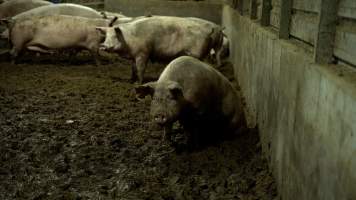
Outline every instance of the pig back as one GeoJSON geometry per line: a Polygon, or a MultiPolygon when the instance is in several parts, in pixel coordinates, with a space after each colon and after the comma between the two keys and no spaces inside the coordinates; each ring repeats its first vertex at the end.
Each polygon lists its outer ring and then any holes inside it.
{"type": "Polygon", "coordinates": [[[100,19],[93,19],[81,17],[61,15],[53,15],[51,16],[38,16],[30,18],[25,20],[17,21],[11,30],[11,40],[16,43],[16,41],[31,41],[35,43],[40,44],[48,48],[53,49],[67,48],[74,47],[82,47],[84,48],[91,45],[90,42],[95,42],[95,44],[99,43],[101,39],[100,35],[95,29],[96,26],[107,26],[110,20],[100,19]]]}
{"type": "MultiPolygon", "coordinates": [[[[181,56],[170,63],[162,73],[158,81],[158,82],[164,82],[167,80],[178,82],[182,86],[184,98],[196,108],[205,112],[225,112],[223,106],[224,108],[225,101],[230,101],[235,98],[236,102],[239,100],[236,92],[230,82],[219,72],[209,65],[195,58],[187,56],[181,56]]],[[[234,110],[236,108],[230,108],[234,110]]]]}
{"type": "Polygon", "coordinates": [[[39,7],[22,13],[15,16],[14,17],[15,20],[21,20],[29,18],[35,16],[39,16],[58,15],[64,15],[77,16],[91,18],[103,18],[103,15],[99,12],[93,9],[88,7],[75,4],[66,3],[64,4],[55,4],[39,7]]]}
{"type": "Polygon", "coordinates": [[[12,17],[20,13],[39,7],[47,5],[49,5],[53,4],[47,1],[39,0],[10,0],[0,4],[0,19],[3,18],[12,17]]]}
{"type": "MultiPolygon", "coordinates": [[[[138,19],[132,22],[120,25],[123,30],[129,30],[130,36],[140,39],[140,43],[145,45],[145,47],[149,47],[151,52],[151,56],[164,57],[170,58],[179,55],[184,55],[191,54],[195,57],[201,58],[205,52],[202,49],[208,45],[204,45],[212,30],[204,28],[196,21],[180,17],[158,16],[154,16],[140,19],[138,19]]],[[[130,46],[136,46],[133,42],[130,46]]]]}

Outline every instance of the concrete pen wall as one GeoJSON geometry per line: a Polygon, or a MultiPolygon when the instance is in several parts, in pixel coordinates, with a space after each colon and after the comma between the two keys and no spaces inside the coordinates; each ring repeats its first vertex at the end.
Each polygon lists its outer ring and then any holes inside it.
{"type": "Polygon", "coordinates": [[[355,69],[339,65],[315,65],[311,49],[297,41],[278,39],[277,33],[271,28],[262,27],[260,24],[246,16],[242,16],[229,6],[225,6],[223,10],[223,24],[231,41],[231,60],[234,64],[235,74],[239,81],[243,94],[246,99],[250,116],[250,123],[257,125],[260,131],[264,152],[268,157],[278,184],[278,189],[282,199],[333,199],[337,200],[346,199],[356,199],[356,73],[355,69]]]}
{"type": "Polygon", "coordinates": [[[154,15],[180,16],[183,17],[198,17],[202,18],[207,19],[216,23],[220,24],[221,18],[222,4],[220,3],[199,2],[185,1],[173,1],[151,0],[105,0],[105,8],[107,11],[118,12],[123,12],[123,14],[130,16],[140,16],[149,14],[154,15]]]}

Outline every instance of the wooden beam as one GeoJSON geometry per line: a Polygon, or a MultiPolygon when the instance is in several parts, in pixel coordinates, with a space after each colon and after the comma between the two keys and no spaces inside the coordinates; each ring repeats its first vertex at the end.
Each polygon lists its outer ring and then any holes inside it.
{"type": "Polygon", "coordinates": [[[262,9],[261,20],[261,24],[262,26],[266,26],[270,25],[270,21],[271,9],[272,8],[271,5],[271,0],[262,0],[262,9]]]}
{"type": "Polygon", "coordinates": [[[316,63],[324,64],[328,64],[333,62],[333,53],[335,38],[336,27],[338,19],[337,12],[338,10],[339,0],[321,0],[321,6],[319,14],[318,31],[316,38],[316,43],[314,51],[314,59],[316,63]]]}
{"type": "Polygon", "coordinates": [[[236,9],[238,6],[238,1],[240,0],[232,0],[232,8],[236,9]]]}
{"type": "Polygon", "coordinates": [[[253,19],[257,19],[257,6],[258,8],[257,4],[257,0],[250,0],[250,18],[253,19]]]}
{"type": "Polygon", "coordinates": [[[238,3],[238,10],[241,16],[242,15],[245,13],[243,13],[244,11],[244,0],[239,0],[238,3]]]}
{"type": "Polygon", "coordinates": [[[281,5],[280,10],[281,8],[280,15],[280,25],[279,34],[279,38],[284,39],[288,39],[290,35],[290,26],[292,10],[293,0],[281,0],[281,5]]]}

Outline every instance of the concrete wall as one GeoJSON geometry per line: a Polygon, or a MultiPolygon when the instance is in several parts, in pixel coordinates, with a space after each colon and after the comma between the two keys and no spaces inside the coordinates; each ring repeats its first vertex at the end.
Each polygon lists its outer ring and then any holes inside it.
{"type": "Polygon", "coordinates": [[[186,17],[198,17],[206,19],[220,24],[221,20],[221,15],[222,7],[221,3],[202,2],[184,1],[178,1],[156,0],[105,0],[105,9],[109,11],[116,12],[121,12],[126,15],[131,16],[140,16],[148,14],[157,15],[179,16],[186,17]]]}
{"type": "Polygon", "coordinates": [[[308,47],[291,40],[279,40],[276,33],[272,29],[262,27],[257,23],[246,17],[242,17],[229,7],[224,6],[222,22],[231,41],[231,59],[234,65],[235,76],[239,79],[242,90],[247,102],[250,115],[250,123],[256,124],[259,128],[264,151],[268,157],[278,184],[279,193],[284,200],[289,199],[314,199],[356,199],[356,76],[355,69],[341,66],[322,66],[313,64],[312,53],[308,47]]]}

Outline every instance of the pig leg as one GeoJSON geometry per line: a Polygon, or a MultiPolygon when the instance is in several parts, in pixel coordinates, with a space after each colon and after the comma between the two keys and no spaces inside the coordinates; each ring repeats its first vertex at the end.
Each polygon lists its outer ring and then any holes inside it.
{"type": "Polygon", "coordinates": [[[80,50],[81,49],[69,49],[68,51],[67,49],[66,55],[67,57],[69,53],[69,57],[68,60],[69,58],[69,63],[74,64],[75,64],[75,59],[78,54],[80,50]]]}
{"type": "Polygon", "coordinates": [[[138,78],[137,75],[137,69],[135,61],[132,65],[131,76],[131,81],[134,83],[137,79],[138,78]]]}
{"type": "Polygon", "coordinates": [[[164,130],[164,134],[162,138],[162,142],[166,142],[165,141],[169,143],[171,142],[171,138],[172,128],[173,124],[170,123],[170,124],[165,125],[164,130]]]}
{"type": "Polygon", "coordinates": [[[50,51],[37,46],[29,46],[26,48],[32,51],[35,51],[43,53],[52,54],[54,53],[54,51],[50,51]]]}
{"type": "Polygon", "coordinates": [[[18,57],[20,52],[21,52],[21,48],[16,48],[15,46],[10,50],[9,54],[10,52],[11,59],[11,63],[14,64],[16,63],[17,57],[18,57]]]}
{"type": "Polygon", "coordinates": [[[99,53],[99,48],[93,47],[94,48],[90,48],[89,50],[95,61],[96,66],[100,66],[101,65],[99,53]]]}
{"type": "Polygon", "coordinates": [[[135,58],[135,60],[138,74],[138,78],[139,84],[142,84],[143,82],[143,78],[145,70],[147,64],[148,56],[147,56],[143,54],[140,55],[135,58]]]}

